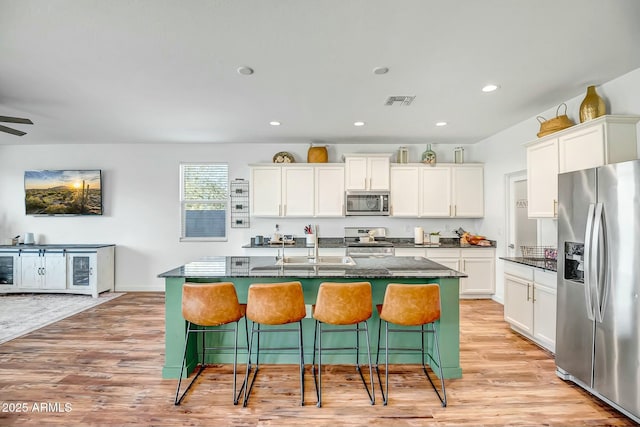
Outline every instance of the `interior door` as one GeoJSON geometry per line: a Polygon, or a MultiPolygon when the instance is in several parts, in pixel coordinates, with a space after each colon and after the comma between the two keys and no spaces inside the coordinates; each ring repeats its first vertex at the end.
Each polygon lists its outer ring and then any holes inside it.
{"type": "Polygon", "coordinates": [[[528,218],[528,197],[527,178],[526,171],[510,174],[507,178],[507,224],[506,228],[507,232],[507,257],[517,257],[522,256],[521,246],[533,246],[537,245],[537,238],[538,220],[533,218],[528,218]]]}

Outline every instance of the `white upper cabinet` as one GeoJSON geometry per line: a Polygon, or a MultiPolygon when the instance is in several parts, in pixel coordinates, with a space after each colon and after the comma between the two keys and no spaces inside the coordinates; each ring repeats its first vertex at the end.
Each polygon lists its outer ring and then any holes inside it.
{"type": "Polygon", "coordinates": [[[607,164],[637,159],[637,146],[636,123],[640,120],[639,116],[603,116],[552,134],[526,144],[527,151],[528,215],[532,218],[557,217],[557,174],[561,173],[601,166],[607,164]]]}
{"type": "Polygon", "coordinates": [[[345,190],[390,190],[389,170],[390,162],[390,154],[361,154],[359,155],[345,154],[345,190]]]}
{"type": "Polygon", "coordinates": [[[457,217],[467,217],[471,218],[484,216],[484,192],[483,173],[484,169],[482,165],[466,164],[462,164],[451,167],[452,187],[452,197],[453,209],[452,216],[457,217]]]}
{"type": "Polygon", "coordinates": [[[281,186],[281,175],[282,167],[278,166],[256,166],[251,168],[250,193],[250,210],[252,215],[269,217],[282,215],[281,186]]]}
{"type": "Polygon", "coordinates": [[[420,202],[419,217],[448,217],[452,216],[451,187],[451,171],[449,167],[445,166],[423,166],[420,171],[420,202]]]}
{"type": "Polygon", "coordinates": [[[484,216],[483,164],[441,164],[433,166],[419,164],[399,165],[393,164],[391,168],[391,215],[395,217],[430,217],[434,218],[453,217],[462,217],[475,218],[484,216]]]}
{"type": "Polygon", "coordinates": [[[418,217],[420,201],[418,196],[420,184],[420,166],[393,165],[390,170],[390,215],[397,217],[418,217]]]}
{"type": "Polygon", "coordinates": [[[269,217],[280,216],[314,216],[314,170],[312,166],[275,165],[277,166],[256,166],[251,168],[251,181],[250,190],[251,198],[250,207],[252,215],[269,217]]]}
{"type": "Polygon", "coordinates": [[[314,169],[310,166],[288,166],[282,168],[282,216],[304,216],[306,217],[314,215],[314,169]]]}
{"type": "Polygon", "coordinates": [[[344,169],[343,165],[325,164],[312,166],[308,164],[300,165],[250,165],[251,171],[250,194],[250,208],[252,216],[269,217],[283,217],[344,216],[344,169]]]}
{"type": "Polygon", "coordinates": [[[558,151],[558,142],[557,138],[552,138],[527,147],[527,179],[528,201],[528,216],[536,218],[551,218],[556,217],[557,213],[558,151]]]}
{"type": "Polygon", "coordinates": [[[345,174],[343,165],[333,165],[323,166],[315,166],[315,216],[322,217],[339,217],[344,216],[344,203],[345,199],[344,190],[345,174]]]}
{"type": "Polygon", "coordinates": [[[604,117],[584,123],[582,127],[559,137],[559,173],[586,169],[637,158],[637,148],[636,125],[640,117],[632,117],[602,116],[604,117]]]}

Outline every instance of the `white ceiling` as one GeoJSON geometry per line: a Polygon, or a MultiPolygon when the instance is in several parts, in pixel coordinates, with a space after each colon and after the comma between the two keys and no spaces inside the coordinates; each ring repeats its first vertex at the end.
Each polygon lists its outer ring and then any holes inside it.
{"type": "Polygon", "coordinates": [[[588,84],[598,85],[640,67],[640,1],[634,0],[436,0],[0,0],[0,115],[29,117],[35,125],[9,125],[29,133],[22,137],[0,133],[0,144],[90,143],[223,142],[434,143],[471,144],[582,93],[588,84]],[[416,95],[411,106],[384,106],[387,97],[399,95],[416,95]],[[482,85],[496,81],[502,87],[491,95],[480,92],[482,85]],[[249,77],[236,73],[238,66],[251,66],[256,72],[249,77]],[[387,75],[374,75],[374,67],[389,67],[387,75]],[[444,128],[433,125],[442,119],[450,124],[444,128]],[[267,124],[274,119],[283,123],[278,128],[267,124]],[[353,127],[356,120],[367,122],[365,127],[353,127]]]}

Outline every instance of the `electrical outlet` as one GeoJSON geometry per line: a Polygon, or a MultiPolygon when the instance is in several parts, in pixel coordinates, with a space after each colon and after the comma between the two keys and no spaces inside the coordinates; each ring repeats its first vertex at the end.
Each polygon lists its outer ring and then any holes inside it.
{"type": "Polygon", "coordinates": [[[310,304],[305,304],[306,311],[306,315],[305,318],[312,318],[312,305],[310,304]]]}

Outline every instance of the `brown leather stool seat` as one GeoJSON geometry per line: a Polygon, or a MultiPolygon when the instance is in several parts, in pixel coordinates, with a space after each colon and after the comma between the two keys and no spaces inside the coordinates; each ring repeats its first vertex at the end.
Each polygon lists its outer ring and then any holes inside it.
{"type": "Polygon", "coordinates": [[[234,285],[230,282],[222,282],[218,283],[184,283],[182,290],[182,316],[187,322],[187,328],[181,369],[174,404],[179,405],[186,394],[205,367],[205,356],[207,350],[231,349],[229,346],[205,347],[205,334],[210,333],[217,333],[234,332],[235,340],[234,349],[233,380],[233,402],[237,405],[239,397],[236,392],[237,347],[238,337],[238,321],[245,316],[245,305],[239,303],[234,285]],[[199,369],[183,393],[179,395],[185,363],[188,342],[191,335],[201,333],[202,339],[202,361],[199,369]],[[234,323],[234,328],[210,328],[225,325],[234,323]]]}
{"type": "MultiPolygon", "coordinates": [[[[248,290],[246,317],[252,321],[251,333],[249,341],[249,354],[244,383],[244,396],[243,407],[247,405],[259,368],[260,339],[259,334],[266,333],[299,332],[299,341],[297,347],[279,347],[278,350],[286,350],[297,349],[299,353],[300,375],[301,405],[304,405],[304,362],[302,328],[302,320],[306,315],[306,311],[302,286],[299,281],[279,283],[251,284],[248,290]],[[250,384],[248,382],[251,369],[251,359],[253,347],[253,336],[258,334],[255,369],[250,384]],[[297,322],[298,328],[281,328],[261,329],[261,325],[279,326],[297,322]]],[[[272,350],[275,348],[263,348],[263,350],[272,350]]]]}
{"type": "Polygon", "coordinates": [[[324,282],[319,287],[313,316],[316,320],[314,340],[313,371],[317,397],[317,406],[322,407],[322,334],[329,333],[355,331],[356,335],[355,347],[338,347],[324,348],[324,350],[356,350],[356,369],[359,373],[372,405],[375,403],[374,387],[367,321],[372,316],[372,297],[371,284],[367,282],[340,283],[324,282]],[[365,332],[369,368],[370,384],[370,389],[363,375],[359,361],[360,332],[363,328],[365,332]],[[339,326],[355,325],[355,328],[336,328],[323,330],[323,324],[327,324],[339,326]],[[318,357],[317,378],[315,360],[317,351],[318,357]]]}
{"type": "Polygon", "coordinates": [[[422,356],[422,369],[439,398],[443,407],[447,406],[446,393],[439,350],[437,329],[434,323],[440,319],[440,289],[438,284],[389,284],[386,289],[383,304],[376,306],[380,317],[378,340],[378,347],[376,359],[376,369],[382,393],[384,405],[388,404],[389,388],[388,378],[389,370],[388,364],[389,350],[420,351],[422,356]],[[389,348],[389,332],[421,333],[421,348],[389,348]],[[433,334],[433,348],[436,353],[437,360],[434,359],[432,354],[427,354],[432,362],[436,363],[439,369],[442,394],[437,389],[426,368],[425,359],[425,334],[433,334]],[[385,321],[385,386],[383,389],[378,364],[380,350],[382,321],[385,321]],[[395,329],[389,328],[389,323],[405,327],[420,326],[420,329],[395,329]]]}

